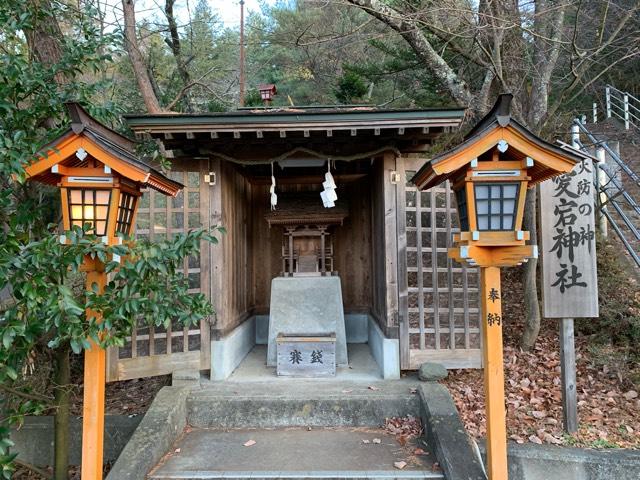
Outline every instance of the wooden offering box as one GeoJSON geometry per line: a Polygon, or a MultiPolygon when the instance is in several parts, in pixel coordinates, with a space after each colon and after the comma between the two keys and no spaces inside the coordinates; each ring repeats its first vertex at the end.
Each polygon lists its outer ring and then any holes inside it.
{"type": "Polygon", "coordinates": [[[277,351],[277,376],[304,377],[330,377],[336,375],[336,337],[335,333],[329,334],[308,335],[296,334],[281,334],[276,337],[277,351]]]}

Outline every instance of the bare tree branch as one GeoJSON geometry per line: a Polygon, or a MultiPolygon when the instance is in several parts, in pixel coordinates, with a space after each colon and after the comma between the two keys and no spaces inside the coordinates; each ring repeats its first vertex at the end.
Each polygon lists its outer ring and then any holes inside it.
{"type": "Polygon", "coordinates": [[[438,54],[425,35],[417,26],[414,21],[404,18],[396,11],[379,0],[347,0],[352,4],[361,8],[400,34],[413,49],[416,54],[439,82],[445,86],[453,98],[461,105],[470,105],[472,101],[472,96],[468,86],[464,80],[460,78],[453,68],[438,54]]]}

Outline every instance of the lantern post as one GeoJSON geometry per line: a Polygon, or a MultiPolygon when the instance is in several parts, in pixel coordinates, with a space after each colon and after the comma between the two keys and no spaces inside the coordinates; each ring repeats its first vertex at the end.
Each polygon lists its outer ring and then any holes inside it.
{"type": "MultiPolygon", "coordinates": [[[[55,140],[41,149],[42,153],[26,169],[27,179],[59,187],[64,232],[78,226],[106,245],[120,244],[123,237],[132,234],[139,200],[143,188],[152,188],[166,195],[175,196],[184,186],[168,178],[158,171],[137,159],[135,152],[135,143],[101,124],[75,103],[66,104],[72,123],[70,129],[55,140]]],[[[101,480],[103,470],[105,383],[106,369],[106,350],[89,338],[90,347],[84,352],[84,377],[82,455],[82,467],[81,474],[83,480],[101,480]]],[[[104,261],[86,256],[81,267],[86,276],[86,290],[102,294],[107,283],[107,277],[104,261]]],[[[87,309],[86,318],[101,322],[100,313],[87,309]]],[[[66,243],[66,237],[62,234],[61,242],[66,243]]]]}
{"type": "Polygon", "coordinates": [[[487,472],[490,480],[508,480],[507,445],[502,333],[504,323],[501,305],[502,295],[499,269],[518,265],[538,257],[538,246],[529,244],[530,233],[522,230],[526,191],[540,182],[569,171],[583,158],[578,151],[567,146],[559,147],[540,139],[511,117],[510,107],[512,95],[502,94],[491,111],[468,133],[461,144],[429,161],[416,174],[412,180],[420,190],[426,190],[449,180],[456,198],[460,230],[454,237],[454,247],[449,249],[448,256],[454,260],[480,269],[481,319],[487,436],[487,472]]]}

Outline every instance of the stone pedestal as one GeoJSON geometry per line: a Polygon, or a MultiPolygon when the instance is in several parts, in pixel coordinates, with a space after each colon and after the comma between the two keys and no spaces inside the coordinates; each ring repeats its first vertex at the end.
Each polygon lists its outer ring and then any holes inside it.
{"type": "Polygon", "coordinates": [[[280,333],[287,334],[309,335],[335,333],[336,337],[336,362],[339,366],[348,364],[344,316],[340,278],[336,276],[315,276],[313,277],[280,277],[272,279],[270,308],[269,331],[267,365],[276,367],[276,338],[280,333]]]}

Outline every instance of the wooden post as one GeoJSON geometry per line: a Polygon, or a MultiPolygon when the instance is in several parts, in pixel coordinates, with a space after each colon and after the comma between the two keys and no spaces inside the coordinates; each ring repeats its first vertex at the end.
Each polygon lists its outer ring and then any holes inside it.
{"type": "Polygon", "coordinates": [[[481,274],[482,316],[483,348],[486,406],[487,438],[487,470],[489,480],[508,480],[507,459],[506,428],[506,418],[504,392],[504,378],[503,359],[500,269],[496,267],[481,267],[481,274]]]}
{"type": "Polygon", "coordinates": [[[289,272],[290,276],[293,276],[294,268],[293,269],[294,259],[294,248],[293,233],[293,229],[288,229],[289,239],[288,238],[289,252],[289,272]]]}
{"type": "MultiPolygon", "coordinates": [[[[106,354],[105,350],[90,340],[92,346],[84,352],[84,385],[83,408],[82,465],[81,476],[82,480],[101,480],[103,469],[103,451],[104,429],[106,354]]],[[[104,270],[104,266],[101,262],[87,259],[85,263],[87,270],[86,286],[87,290],[92,289],[94,284],[97,285],[98,290],[101,294],[106,283],[106,274],[104,270]],[[95,262],[93,266],[89,267],[89,263],[95,262]]],[[[95,313],[87,310],[87,317],[95,317],[100,320],[95,313]]]]}
{"type": "Polygon", "coordinates": [[[560,344],[561,366],[562,392],[564,426],[566,433],[574,433],[578,430],[577,407],[576,376],[574,333],[574,318],[562,318],[560,326],[560,344]]]}
{"type": "Polygon", "coordinates": [[[325,229],[321,227],[321,239],[320,237],[321,243],[320,247],[321,251],[321,271],[322,275],[324,275],[326,271],[326,266],[325,259],[326,255],[325,248],[325,229]]]}

